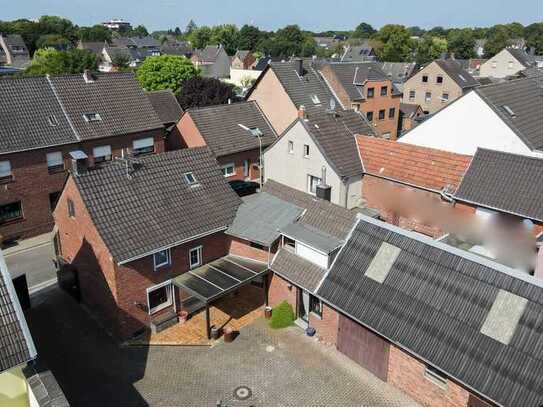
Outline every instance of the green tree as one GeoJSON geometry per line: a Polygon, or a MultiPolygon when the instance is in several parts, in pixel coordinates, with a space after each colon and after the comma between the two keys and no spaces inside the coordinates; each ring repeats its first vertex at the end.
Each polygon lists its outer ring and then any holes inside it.
{"type": "Polygon", "coordinates": [[[149,34],[145,26],[141,25],[139,25],[133,29],[129,34],[129,36],[145,37],[149,35],[149,34]]]}
{"type": "Polygon", "coordinates": [[[186,30],[185,28],[185,33],[187,34],[191,34],[192,32],[198,28],[195,22],[191,19],[187,25],[186,30]]]}
{"type": "Polygon", "coordinates": [[[443,53],[447,52],[447,40],[442,38],[436,37],[432,37],[426,34],[422,40],[418,42],[416,49],[416,62],[419,64],[425,64],[440,58],[443,53]]]}
{"type": "Polygon", "coordinates": [[[114,53],[111,59],[112,61],[112,65],[119,71],[124,71],[129,70],[129,67],[130,59],[128,55],[121,53],[114,53]]]}
{"type": "Polygon", "coordinates": [[[204,48],[211,43],[212,33],[211,27],[204,26],[193,30],[190,34],[188,38],[192,45],[196,49],[200,49],[204,48]]]}
{"type": "Polygon", "coordinates": [[[523,25],[522,24],[517,22],[515,22],[505,25],[509,33],[510,38],[524,38],[525,33],[525,29],[523,25]]]}
{"type": "Polygon", "coordinates": [[[412,60],[414,45],[408,30],[402,25],[396,25],[390,24],[382,27],[377,35],[377,39],[382,42],[383,46],[377,49],[377,55],[381,61],[392,62],[402,62],[412,60]]]}
{"type": "Polygon", "coordinates": [[[472,29],[466,28],[464,29],[454,29],[449,32],[448,39],[448,49],[450,53],[454,53],[455,58],[462,59],[468,59],[472,58],[476,56],[475,49],[476,38],[472,29]]]}
{"type": "Polygon", "coordinates": [[[199,70],[187,58],[173,55],[148,56],[137,71],[137,78],[141,86],[148,91],[171,89],[175,94],[179,92],[184,81],[199,75],[199,70]]]}
{"type": "Polygon", "coordinates": [[[42,75],[49,74],[53,75],[82,73],[86,69],[97,70],[97,60],[95,55],[88,51],[77,49],[72,49],[68,51],[62,51],[52,48],[44,48],[36,51],[30,65],[25,72],[26,75],[42,75]]]}
{"type": "Polygon", "coordinates": [[[110,41],[112,36],[111,31],[107,28],[101,25],[95,25],[91,27],[81,27],[79,30],[79,39],[83,41],[95,42],[110,41]]]}
{"type": "Polygon", "coordinates": [[[362,39],[370,38],[372,35],[376,33],[376,31],[370,24],[363,22],[362,21],[355,29],[352,35],[351,34],[351,38],[362,39]]]}
{"type": "Polygon", "coordinates": [[[447,37],[448,32],[449,31],[440,26],[435,26],[437,27],[434,27],[428,31],[427,32],[428,35],[436,37],[443,37],[443,38],[447,37]]]}
{"type": "Polygon", "coordinates": [[[490,29],[488,35],[487,40],[485,44],[485,58],[491,58],[509,45],[511,38],[510,31],[506,26],[502,25],[496,25],[490,29]]]}
{"type": "Polygon", "coordinates": [[[52,34],[56,34],[65,38],[69,40],[73,44],[75,44],[77,37],[77,29],[71,21],[67,19],[56,16],[48,16],[46,15],[41,17],[38,21],[38,28],[41,34],[41,35],[52,34]]]}
{"type": "Polygon", "coordinates": [[[262,37],[262,33],[257,27],[249,25],[244,25],[239,32],[239,36],[238,43],[239,49],[252,51],[256,50],[259,43],[262,37]]]}
{"type": "Polygon", "coordinates": [[[426,30],[423,29],[417,26],[411,26],[413,27],[408,27],[408,31],[409,31],[411,36],[415,36],[420,37],[424,36],[426,34],[426,30]]]}
{"type": "Polygon", "coordinates": [[[525,28],[525,38],[527,42],[527,46],[533,49],[535,53],[539,55],[543,54],[543,23],[535,23],[530,25],[525,28]]]}
{"type": "Polygon", "coordinates": [[[187,109],[195,107],[202,107],[211,105],[226,104],[230,101],[234,102],[238,100],[234,86],[230,84],[224,83],[217,79],[213,78],[194,77],[183,82],[181,89],[178,94],[177,98],[182,108],[187,109]]]}
{"type": "Polygon", "coordinates": [[[231,24],[221,25],[213,27],[212,30],[211,43],[216,44],[222,44],[229,55],[233,55],[238,48],[239,33],[238,29],[235,25],[231,24]]]}
{"type": "Polygon", "coordinates": [[[61,35],[57,34],[47,34],[39,37],[36,43],[36,48],[55,48],[61,50],[66,50],[70,47],[71,43],[70,41],[61,35]]]}

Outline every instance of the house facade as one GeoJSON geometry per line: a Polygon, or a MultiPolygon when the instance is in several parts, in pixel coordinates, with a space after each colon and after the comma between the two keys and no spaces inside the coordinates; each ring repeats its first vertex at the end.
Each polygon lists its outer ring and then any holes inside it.
{"type": "Polygon", "coordinates": [[[195,66],[201,70],[204,77],[218,78],[228,78],[230,73],[230,68],[231,60],[223,46],[221,44],[217,45],[209,45],[201,50],[194,50],[191,60],[195,66]]]}
{"type": "Polygon", "coordinates": [[[261,175],[260,165],[262,152],[277,139],[277,135],[258,106],[256,101],[238,103],[187,110],[177,125],[180,136],[180,147],[188,147],[209,146],[215,155],[222,169],[224,177],[229,181],[238,180],[250,180],[259,181],[261,175]]]}
{"type": "Polygon", "coordinates": [[[210,150],[206,147],[176,151],[143,158],[135,162],[111,163],[98,170],[91,170],[69,177],[54,214],[57,231],[56,239],[62,264],[68,264],[76,273],[82,301],[100,318],[105,327],[117,337],[125,339],[138,334],[147,329],[159,318],[176,319],[175,309],[182,309],[191,295],[173,285],[172,279],[227,255],[231,239],[224,233],[233,220],[240,201],[221,175],[220,170],[210,150]],[[112,196],[125,197],[131,194],[131,203],[119,207],[112,196]],[[127,219],[119,223],[113,219],[127,219]],[[101,205],[90,204],[101,200],[101,205]],[[158,209],[149,212],[150,206],[158,209]],[[128,220],[138,217],[138,222],[128,220]]]}
{"type": "Polygon", "coordinates": [[[232,69],[245,70],[251,70],[256,66],[257,60],[253,53],[247,50],[238,50],[232,59],[231,66],[232,69]]]}
{"type": "Polygon", "coordinates": [[[12,34],[4,35],[0,34],[0,65],[7,65],[19,69],[27,67],[30,63],[30,55],[22,37],[17,34],[12,34]]]}
{"type": "Polygon", "coordinates": [[[0,155],[0,180],[3,190],[0,200],[0,233],[5,240],[29,237],[50,231],[53,226],[52,212],[67,178],[67,171],[71,166],[83,161],[90,166],[99,166],[129,151],[134,155],[138,155],[164,151],[164,128],[147,98],[131,74],[94,75],[91,83],[86,81],[83,75],[13,79],[1,81],[0,88],[5,103],[0,105],[3,117],[13,117],[4,124],[0,130],[4,142],[0,155]]]}
{"type": "Polygon", "coordinates": [[[432,62],[412,76],[404,83],[402,103],[417,104],[421,106],[425,114],[432,114],[440,110],[460,97],[470,90],[479,85],[475,79],[454,60],[437,60],[432,62]]]}
{"type": "Polygon", "coordinates": [[[332,63],[324,65],[320,70],[322,76],[338,98],[345,109],[352,109],[365,115],[369,122],[374,126],[376,134],[380,137],[395,140],[397,136],[400,108],[401,93],[397,92],[392,82],[380,68],[378,63],[367,62],[365,63],[332,63]]]}
{"type": "Polygon", "coordinates": [[[400,137],[406,132],[412,129],[422,122],[425,116],[421,106],[412,104],[400,103],[400,114],[398,128],[398,137],[400,137]]]}
{"type": "Polygon", "coordinates": [[[480,77],[489,77],[501,79],[514,76],[531,66],[535,65],[535,59],[522,49],[518,48],[505,48],[493,57],[489,59],[480,66],[480,77]]]}

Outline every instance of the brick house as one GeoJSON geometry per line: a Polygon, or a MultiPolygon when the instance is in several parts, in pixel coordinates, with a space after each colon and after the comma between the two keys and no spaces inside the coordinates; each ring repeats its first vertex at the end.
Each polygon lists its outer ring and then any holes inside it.
{"type": "Polygon", "coordinates": [[[122,154],[123,149],[137,155],[164,151],[164,128],[152,106],[132,74],[124,73],[92,75],[87,73],[83,75],[75,75],[10,79],[0,81],[0,181],[3,192],[0,196],[0,235],[7,239],[24,238],[50,231],[53,225],[52,211],[68,176],[66,170],[76,160],[86,160],[88,166],[98,166],[122,154]]]}
{"type": "Polygon", "coordinates": [[[398,137],[401,137],[403,133],[407,132],[415,127],[424,120],[425,116],[422,108],[418,105],[402,103],[400,105],[400,113],[398,129],[398,137]]]}
{"type": "Polygon", "coordinates": [[[369,62],[360,62],[358,63],[333,63],[325,64],[319,71],[328,85],[333,91],[345,109],[352,109],[359,111],[367,117],[368,121],[374,125],[377,135],[387,139],[396,139],[398,134],[398,126],[400,114],[400,107],[401,93],[397,90],[392,81],[381,69],[379,63],[369,62]]]}
{"type": "Polygon", "coordinates": [[[232,69],[248,70],[252,69],[256,66],[257,60],[253,53],[247,50],[238,50],[232,59],[231,66],[232,69]]]}
{"type": "Polygon", "coordinates": [[[358,136],[357,142],[364,171],[362,182],[362,198],[366,206],[378,210],[380,214],[380,219],[408,230],[412,230],[436,238],[441,236],[455,226],[453,221],[454,201],[452,197],[470,164],[472,157],[428,148],[398,143],[372,137],[358,136]]]}
{"type": "Polygon", "coordinates": [[[174,151],[142,158],[116,161],[95,170],[91,169],[70,175],[54,213],[57,245],[62,263],[71,265],[76,271],[82,302],[99,317],[104,326],[118,338],[128,338],[156,323],[157,318],[163,321],[176,319],[175,309],[190,309],[194,296],[172,282],[178,277],[188,278],[201,267],[228,254],[231,239],[224,233],[231,224],[241,200],[226,183],[211,151],[206,147],[174,151]]]}
{"type": "Polygon", "coordinates": [[[403,103],[417,104],[421,106],[425,114],[431,114],[435,113],[479,85],[479,82],[475,79],[462,67],[460,63],[454,60],[443,60],[439,59],[430,63],[409,78],[405,83],[403,89],[403,103]]]}
{"type": "Polygon", "coordinates": [[[229,181],[236,180],[260,180],[260,164],[261,152],[276,140],[277,135],[269,123],[256,102],[246,102],[190,109],[185,112],[177,125],[180,136],[179,146],[189,148],[207,145],[212,150],[223,170],[223,174],[229,181]]]}

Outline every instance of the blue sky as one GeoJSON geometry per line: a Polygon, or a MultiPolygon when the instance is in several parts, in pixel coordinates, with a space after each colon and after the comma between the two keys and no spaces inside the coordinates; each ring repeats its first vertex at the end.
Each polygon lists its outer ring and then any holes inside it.
{"type": "Polygon", "coordinates": [[[498,23],[516,21],[527,24],[543,20],[543,0],[537,0],[371,0],[198,0],[194,1],[180,0],[0,0],[0,19],[7,20],[24,17],[35,18],[45,14],[65,16],[80,25],[89,25],[114,17],[121,17],[135,24],[143,24],[150,30],[179,26],[183,29],[191,18],[199,25],[211,25],[225,23],[235,23],[241,26],[246,23],[257,25],[263,29],[273,29],[294,23],[298,24],[303,28],[316,31],[332,29],[351,29],[363,20],[377,27],[390,23],[398,23],[410,26],[432,27],[437,25],[448,26],[486,26],[498,23]]]}

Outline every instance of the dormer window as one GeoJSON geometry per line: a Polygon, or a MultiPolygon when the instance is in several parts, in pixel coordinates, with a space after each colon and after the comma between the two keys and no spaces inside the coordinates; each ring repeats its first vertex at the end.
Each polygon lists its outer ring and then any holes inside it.
{"type": "Polygon", "coordinates": [[[198,184],[198,183],[193,173],[191,172],[187,172],[189,173],[185,173],[184,176],[186,183],[190,186],[194,186],[198,184]]]}
{"type": "Polygon", "coordinates": [[[101,116],[97,113],[85,113],[84,115],[83,113],[83,118],[84,118],[86,122],[95,122],[100,121],[102,120],[101,116]]]}
{"type": "Polygon", "coordinates": [[[316,94],[312,94],[314,95],[311,95],[311,99],[313,103],[313,104],[317,105],[322,103],[321,102],[317,95],[316,94]]]}
{"type": "Polygon", "coordinates": [[[48,122],[50,126],[55,127],[59,125],[58,119],[57,119],[55,115],[50,115],[48,118],[48,122]]]}

